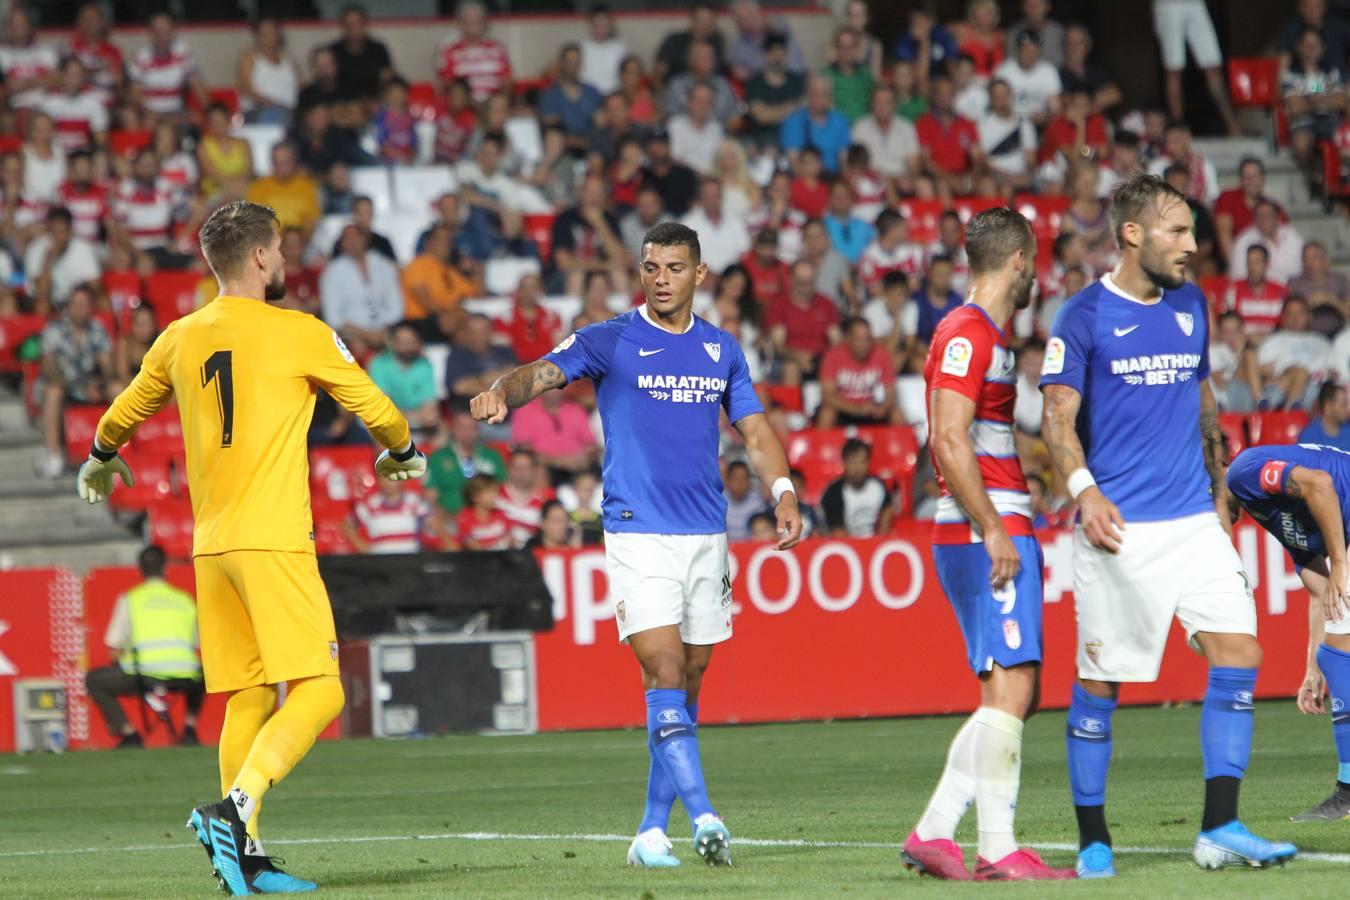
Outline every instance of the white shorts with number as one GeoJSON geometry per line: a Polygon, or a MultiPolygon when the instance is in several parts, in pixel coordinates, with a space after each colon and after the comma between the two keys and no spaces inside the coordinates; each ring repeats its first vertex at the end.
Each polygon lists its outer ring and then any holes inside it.
{"type": "Polygon", "coordinates": [[[605,532],[605,545],[610,597],[613,602],[621,642],[636,633],[661,626],[678,625],[684,643],[705,645],[723,642],[732,636],[732,603],[726,534],[672,535],[605,532]]]}
{"type": "Polygon", "coordinates": [[[1256,606],[1240,558],[1214,512],[1165,521],[1127,523],[1119,553],[1114,555],[1090,545],[1081,526],[1075,529],[1074,582],[1078,631],[1077,665],[1079,677],[1110,682],[1150,682],[1156,680],[1173,617],[1180,621],[1193,648],[1196,632],[1257,634],[1256,606]]]}
{"type": "Polygon", "coordinates": [[[1186,62],[1186,46],[1188,42],[1196,64],[1202,69],[1219,67],[1222,63],[1222,56],[1215,30],[1204,0],[1154,0],[1153,5],[1155,32],[1159,41],[1164,69],[1172,71],[1184,70],[1186,62]]]}

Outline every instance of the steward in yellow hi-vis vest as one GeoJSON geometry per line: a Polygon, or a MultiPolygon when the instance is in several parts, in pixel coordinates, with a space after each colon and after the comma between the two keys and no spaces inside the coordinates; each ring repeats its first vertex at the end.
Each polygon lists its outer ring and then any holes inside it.
{"type": "Polygon", "coordinates": [[[279,890],[313,889],[313,885],[280,873],[247,838],[257,839],[257,802],[301,759],[343,706],[334,620],[314,554],[310,505],[307,437],[318,388],[360,417],[385,450],[374,463],[377,474],[397,481],[424,475],[426,458],[414,447],[406,419],[360,368],[335,332],[315,317],[268,304],[285,296],[284,265],[276,216],[270,208],[241,200],[218,208],[198,234],[203,253],[220,285],[220,297],[168,326],[147,352],[139,373],[101,418],[90,456],[76,477],[80,497],[98,503],[112,491],[114,474],[131,484],[131,472],[115,452],[142,422],[175,398],[181,419],[194,521],[194,557],[204,674],[208,691],[230,693],[220,751],[221,788],[227,799],[195,808],[189,820],[228,891],[235,896],[279,890]],[[276,684],[288,683],[287,701],[278,710],[276,684]]]}

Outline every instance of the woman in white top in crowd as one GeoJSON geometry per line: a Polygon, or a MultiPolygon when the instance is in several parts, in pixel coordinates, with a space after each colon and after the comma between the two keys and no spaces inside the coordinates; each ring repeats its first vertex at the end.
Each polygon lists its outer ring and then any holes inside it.
{"type": "Polygon", "coordinates": [[[746,222],[751,213],[760,203],[762,191],[749,174],[746,154],[741,144],[733,139],[724,139],[718,147],[714,160],[714,171],[723,187],[723,215],[746,222]]]}
{"type": "Polygon", "coordinates": [[[296,64],[285,52],[285,41],[278,19],[262,16],[253,26],[254,46],[241,54],[237,74],[237,85],[246,120],[251,123],[286,125],[290,122],[297,103],[299,88],[299,73],[296,64]]]}
{"type": "Polygon", "coordinates": [[[58,198],[58,189],[65,179],[66,165],[66,153],[55,143],[55,128],[52,120],[46,113],[34,113],[29,118],[27,136],[22,149],[24,160],[24,195],[30,199],[45,202],[55,202],[58,198]]]}

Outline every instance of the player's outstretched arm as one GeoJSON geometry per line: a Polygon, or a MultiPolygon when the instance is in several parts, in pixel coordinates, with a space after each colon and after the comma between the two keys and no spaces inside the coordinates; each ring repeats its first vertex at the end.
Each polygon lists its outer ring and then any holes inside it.
{"type": "Polygon", "coordinates": [[[1228,463],[1224,437],[1218,421],[1218,407],[1212,386],[1208,380],[1200,384],[1200,428],[1202,440],[1204,462],[1211,481],[1211,493],[1222,525],[1231,538],[1232,530],[1231,520],[1228,514],[1227,487],[1225,475],[1228,463]]]}
{"type": "Polygon", "coordinates": [[[1093,546],[1114,554],[1119,551],[1124,522],[1118,509],[1096,485],[1086,465],[1086,458],[1076,428],[1082,397],[1075,388],[1061,384],[1046,384],[1042,389],[1044,400],[1042,436],[1050,450],[1054,466],[1079,505],[1081,521],[1086,537],[1093,546]]]}
{"type": "Polygon", "coordinates": [[[785,453],[777,436],[763,413],[753,413],[737,420],[733,425],[743,437],[748,453],[750,466],[762,483],[770,484],[775,498],[775,510],[778,532],[782,538],[775,547],[780,550],[786,550],[797,544],[801,537],[802,523],[798,501],[789,476],[790,472],[785,453]]]}
{"type": "Polygon", "coordinates": [[[549,390],[560,388],[566,385],[567,378],[557,364],[542,358],[531,363],[518,367],[496,381],[489,390],[482,392],[471,399],[470,408],[474,418],[492,425],[503,421],[510,410],[524,405],[549,390]]]}
{"type": "Polygon", "coordinates": [[[990,581],[993,587],[1000,589],[1016,576],[1020,568],[1020,555],[1007,534],[1000,515],[987,493],[970,433],[976,410],[975,402],[969,397],[952,389],[938,388],[932,391],[931,402],[932,433],[930,439],[937,466],[956,500],[971,518],[980,531],[991,562],[990,581]]]}

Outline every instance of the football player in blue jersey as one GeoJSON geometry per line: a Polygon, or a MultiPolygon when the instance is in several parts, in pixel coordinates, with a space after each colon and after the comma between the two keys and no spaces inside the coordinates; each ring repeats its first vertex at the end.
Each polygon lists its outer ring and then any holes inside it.
{"type": "Polygon", "coordinates": [[[1332,821],[1350,817],[1350,590],[1346,548],[1346,523],[1350,521],[1350,453],[1330,446],[1304,444],[1260,446],[1241,451],[1226,474],[1234,520],[1241,506],[1287,549],[1309,594],[1309,638],[1307,672],[1297,698],[1299,710],[1313,715],[1325,712],[1323,697],[1329,693],[1333,736],[1340,768],[1331,797],[1295,817],[1292,821],[1332,821]]]}
{"type": "Polygon", "coordinates": [[[732,597],[726,533],[726,503],[718,464],[719,426],[723,409],[744,440],[750,464],[774,496],[780,550],[794,546],[801,535],[801,518],[784,451],[759,404],[738,339],[692,314],[693,293],[707,273],[696,232],[678,223],[662,223],[646,232],[639,271],[646,301],[640,308],[572,333],[545,357],[514,370],[471,401],[472,415],[493,424],[540,394],[582,377],[594,380],[605,440],[602,513],[609,584],[620,639],[630,644],[642,669],[646,693],[650,770],[645,813],[627,857],[631,865],[661,867],[679,865],[665,832],[676,795],[693,821],[695,850],[710,866],[730,863],[730,832],[709,801],[703,777],[696,728],[699,691],[715,645],[732,637],[732,597]]]}
{"type": "Polygon", "coordinates": [[[1185,281],[1185,266],[1196,246],[1187,198],[1157,177],[1141,175],[1127,180],[1115,189],[1110,216],[1120,255],[1118,267],[1068,300],[1056,317],[1046,349],[1041,381],[1044,398],[1043,432],[1057,469],[1080,506],[1074,553],[1074,589],[1078,625],[1077,670],[1066,733],[1070,781],[1080,832],[1079,877],[1108,877],[1116,874],[1104,807],[1112,740],[1111,719],[1122,682],[1156,681],[1172,618],[1180,619],[1191,645],[1206,656],[1211,670],[1200,723],[1205,776],[1204,818],[1192,854],[1197,864],[1212,869],[1228,865],[1261,866],[1282,863],[1296,855],[1296,847],[1251,835],[1238,818],[1238,791],[1249,760],[1253,727],[1253,691],[1261,658],[1255,604],[1229,532],[1222,435],[1208,375],[1208,307],[1201,290],[1185,281]]]}

